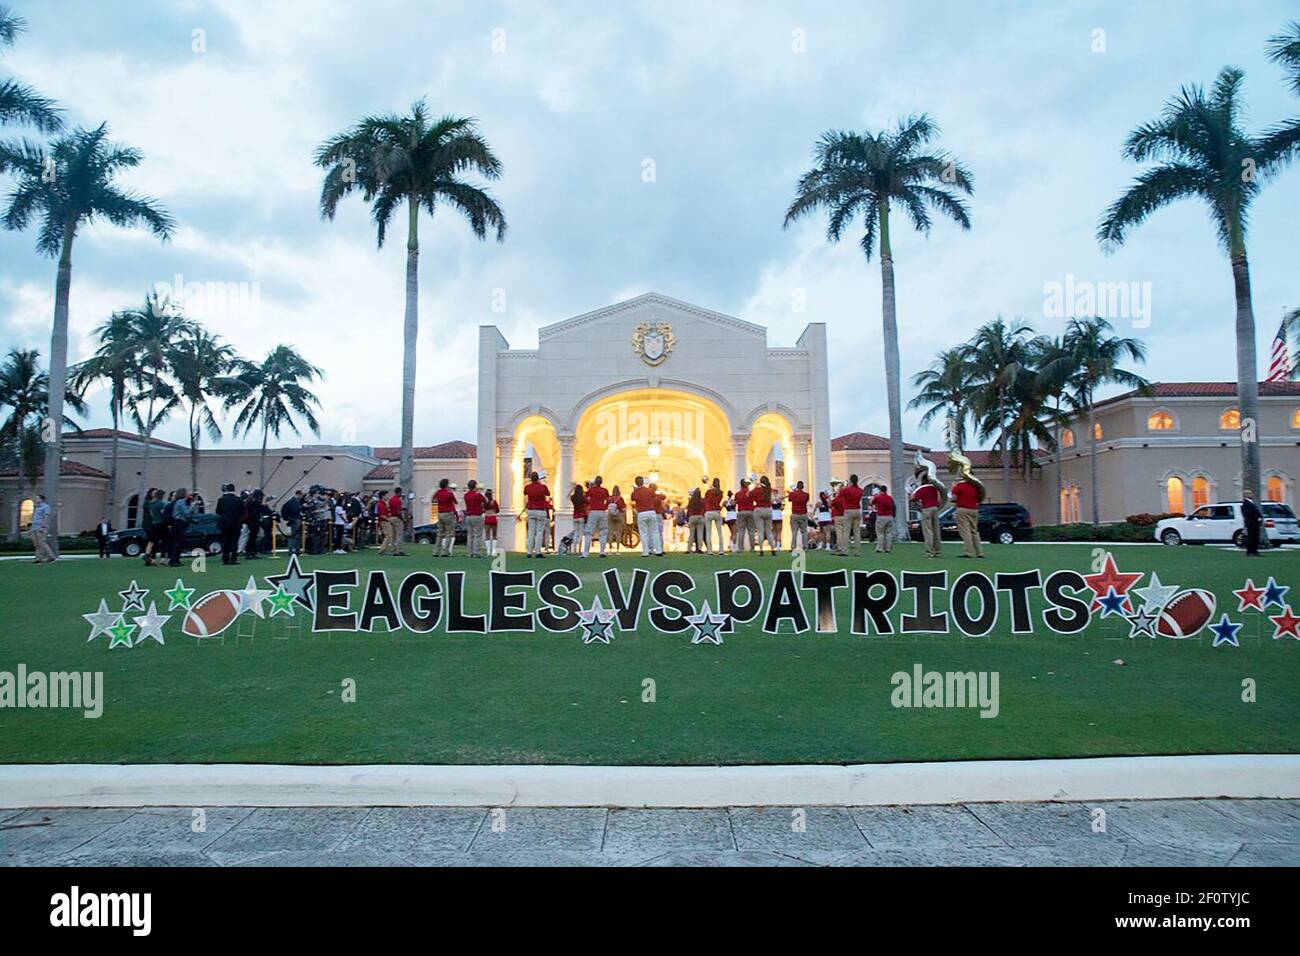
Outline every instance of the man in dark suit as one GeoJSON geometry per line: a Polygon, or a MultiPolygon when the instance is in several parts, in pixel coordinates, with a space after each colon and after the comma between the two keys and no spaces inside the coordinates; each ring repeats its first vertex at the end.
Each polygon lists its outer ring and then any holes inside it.
{"type": "Polygon", "coordinates": [[[1262,521],[1262,512],[1254,500],[1252,490],[1248,488],[1243,490],[1242,513],[1246,536],[1246,552],[1248,556],[1258,556],[1258,551],[1262,521]]]}
{"type": "Polygon", "coordinates": [[[222,563],[228,565],[238,564],[238,542],[240,531],[244,518],[244,503],[234,492],[234,484],[228,483],[222,486],[222,494],[216,506],[216,514],[218,515],[221,544],[222,563]]]}
{"type": "Polygon", "coordinates": [[[108,536],[113,530],[111,523],[107,516],[103,516],[96,526],[94,534],[98,544],[100,558],[105,558],[109,556],[108,545],[108,536]]]}

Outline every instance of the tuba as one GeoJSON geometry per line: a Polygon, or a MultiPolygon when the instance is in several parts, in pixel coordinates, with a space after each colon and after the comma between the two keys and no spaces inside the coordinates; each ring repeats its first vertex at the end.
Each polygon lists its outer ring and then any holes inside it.
{"type": "Polygon", "coordinates": [[[942,493],[944,486],[937,476],[937,469],[933,461],[925,457],[919,448],[914,457],[914,473],[907,481],[905,489],[909,497],[923,484],[928,483],[932,484],[939,488],[942,493]]]}
{"type": "Polygon", "coordinates": [[[950,415],[947,422],[947,441],[949,452],[949,459],[948,466],[950,473],[972,483],[978,490],[979,501],[983,502],[987,495],[987,489],[980,480],[973,475],[971,460],[961,452],[961,432],[960,421],[956,416],[950,415]]]}

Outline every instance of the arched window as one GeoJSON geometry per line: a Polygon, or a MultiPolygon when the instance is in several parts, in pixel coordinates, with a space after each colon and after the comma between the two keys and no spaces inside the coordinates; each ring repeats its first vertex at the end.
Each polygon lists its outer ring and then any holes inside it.
{"type": "Polygon", "coordinates": [[[1147,427],[1149,431],[1156,431],[1173,430],[1175,427],[1175,421],[1171,413],[1165,410],[1162,409],[1152,412],[1147,421],[1147,427]]]}
{"type": "Polygon", "coordinates": [[[1193,508],[1198,508],[1210,503],[1210,484],[1208,479],[1204,476],[1197,476],[1193,479],[1192,486],[1192,500],[1193,508]]]}
{"type": "Polygon", "coordinates": [[[1171,476],[1166,481],[1166,510],[1171,513],[1185,514],[1184,483],[1179,476],[1171,476]]]}
{"type": "Polygon", "coordinates": [[[1297,408],[1293,413],[1291,417],[1291,427],[1295,429],[1300,429],[1300,408],[1297,408]]]}
{"type": "Polygon", "coordinates": [[[19,513],[19,525],[21,530],[26,530],[30,528],[34,509],[34,499],[28,498],[20,502],[19,513]]]}
{"type": "Polygon", "coordinates": [[[1080,490],[1077,484],[1070,483],[1062,487],[1060,494],[1060,502],[1061,520],[1063,524],[1077,523],[1081,520],[1080,503],[1080,490]]]}
{"type": "Polygon", "coordinates": [[[1281,476],[1277,475],[1272,475],[1268,477],[1266,484],[1265,497],[1267,501],[1282,503],[1286,503],[1286,489],[1285,482],[1281,476]]]}
{"type": "Polygon", "coordinates": [[[1223,430],[1239,430],[1241,426],[1240,411],[1235,408],[1229,408],[1222,413],[1219,420],[1219,427],[1223,430]]]}
{"type": "Polygon", "coordinates": [[[1062,431],[1060,439],[1060,444],[1063,449],[1073,448],[1075,444],[1075,439],[1074,430],[1067,428],[1062,431]]]}
{"type": "Polygon", "coordinates": [[[1099,441],[1102,439],[1103,435],[1101,424],[1096,422],[1093,427],[1093,434],[1095,439],[1099,441]]]}
{"type": "Polygon", "coordinates": [[[134,528],[139,526],[139,493],[130,496],[127,503],[126,520],[126,528],[134,528]]]}

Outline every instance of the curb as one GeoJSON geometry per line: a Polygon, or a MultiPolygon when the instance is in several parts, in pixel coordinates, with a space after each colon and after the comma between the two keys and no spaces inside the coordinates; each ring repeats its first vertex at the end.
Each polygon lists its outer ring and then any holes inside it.
{"type": "Polygon", "coordinates": [[[1300,755],[1200,755],[878,764],[705,767],[663,767],[414,765],[318,766],[280,765],[0,765],[0,808],[183,806],[588,806],[633,807],[828,806],[1211,798],[1300,798],[1300,755]]]}

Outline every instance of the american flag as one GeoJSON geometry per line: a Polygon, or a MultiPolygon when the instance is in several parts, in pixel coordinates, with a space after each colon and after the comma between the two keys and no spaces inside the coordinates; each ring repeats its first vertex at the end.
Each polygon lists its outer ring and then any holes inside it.
{"type": "Polygon", "coordinates": [[[1271,382],[1288,380],[1291,375],[1291,364],[1287,346],[1286,331],[1286,322],[1283,322],[1278,331],[1272,345],[1270,364],[1266,381],[1271,382]]]}

